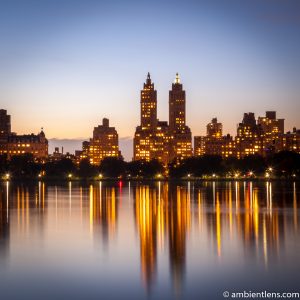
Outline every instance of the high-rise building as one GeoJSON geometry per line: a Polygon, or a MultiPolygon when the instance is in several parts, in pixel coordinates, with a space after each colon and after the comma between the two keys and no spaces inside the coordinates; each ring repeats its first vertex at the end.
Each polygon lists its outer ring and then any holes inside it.
{"type": "Polygon", "coordinates": [[[258,124],[261,128],[263,133],[263,154],[273,153],[276,152],[280,151],[281,147],[281,141],[283,137],[284,131],[284,119],[277,119],[276,116],[276,112],[274,111],[267,111],[265,117],[259,117],[258,120],[258,124]]]}
{"type": "Polygon", "coordinates": [[[148,72],[147,76],[146,83],[144,83],[143,90],[141,90],[140,108],[141,110],[141,125],[142,129],[152,129],[156,127],[157,123],[157,92],[154,88],[154,82],[153,84],[150,77],[150,73],[148,72]]]}
{"type": "Polygon", "coordinates": [[[166,164],[176,157],[185,158],[192,155],[191,140],[191,132],[188,126],[186,126],[185,105],[185,92],[182,88],[178,74],[177,73],[175,81],[172,85],[172,89],[169,93],[169,124],[164,121],[159,121],[157,118],[157,93],[151,80],[149,72],[142,91],[141,92],[141,124],[136,129],[134,140],[134,160],[144,160],[148,161],[152,159],[156,159],[165,164],[166,164]]]}
{"type": "Polygon", "coordinates": [[[169,141],[170,139],[168,126],[167,122],[157,120],[157,92],[154,88],[154,83],[152,83],[149,72],[146,81],[141,92],[140,107],[141,105],[141,122],[140,126],[136,127],[136,130],[134,138],[134,160],[144,160],[149,161],[152,159],[156,159],[166,164],[168,162],[169,146],[169,141]]]}
{"type": "Polygon", "coordinates": [[[236,150],[238,158],[242,158],[248,155],[256,155],[254,154],[263,155],[263,132],[261,126],[257,125],[254,113],[249,113],[244,113],[244,115],[242,123],[239,123],[237,130],[237,135],[235,140],[236,144],[236,150]]]}
{"type": "Polygon", "coordinates": [[[217,118],[213,118],[211,122],[207,124],[206,129],[207,127],[207,136],[213,138],[221,138],[222,136],[222,127],[223,129],[222,123],[218,123],[217,118]]]}
{"type": "Polygon", "coordinates": [[[121,155],[119,150],[118,139],[118,134],[115,127],[109,127],[109,119],[103,117],[102,125],[98,125],[97,127],[94,127],[93,134],[93,138],[88,142],[83,142],[83,150],[82,157],[88,157],[91,163],[97,165],[106,157],[120,157],[121,155]]]}
{"type": "Polygon", "coordinates": [[[7,114],[7,111],[3,109],[0,109],[0,137],[2,136],[6,136],[10,134],[11,132],[11,116],[7,114]]]}
{"type": "Polygon", "coordinates": [[[171,143],[170,161],[176,158],[183,159],[192,156],[192,136],[190,128],[186,124],[186,95],[180,80],[178,73],[176,75],[175,81],[172,85],[172,88],[169,92],[169,127],[170,135],[172,136],[171,143]]]}
{"type": "Polygon", "coordinates": [[[217,155],[226,158],[231,156],[235,156],[235,143],[233,137],[228,134],[222,137],[222,130],[223,126],[222,123],[218,123],[217,118],[213,118],[211,122],[207,124],[206,128],[207,128],[207,136],[194,136],[194,156],[209,155],[217,155]]]}
{"type": "Polygon", "coordinates": [[[292,132],[288,131],[287,133],[283,134],[281,139],[280,140],[280,150],[284,150],[296,152],[300,154],[300,130],[295,127],[294,127],[292,132]]]}

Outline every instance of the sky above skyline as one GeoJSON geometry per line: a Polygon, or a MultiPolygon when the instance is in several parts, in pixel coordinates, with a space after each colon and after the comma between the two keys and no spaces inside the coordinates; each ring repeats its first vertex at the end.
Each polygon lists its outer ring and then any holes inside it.
{"type": "Polygon", "coordinates": [[[299,117],[300,105],[300,2],[279,0],[239,1],[134,1],[50,0],[34,1],[0,0],[0,98],[1,108],[7,109],[12,116],[12,129],[18,133],[38,132],[42,126],[48,138],[77,139],[90,137],[94,126],[101,124],[102,117],[108,117],[122,138],[132,137],[140,119],[140,92],[148,70],[158,92],[158,117],[162,120],[168,120],[168,92],[178,71],[187,96],[187,124],[191,127],[193,135],[205,134],[206,125],[214,116],[223,123],[224,133],[236,134],[236,124],[241,121],[244,112],[254,112],[256,117],[264,115],[266,110],[277,110],[277,117],[286,119],[286,130],[291,130],[293,126],[300,127],[299,117]]]}

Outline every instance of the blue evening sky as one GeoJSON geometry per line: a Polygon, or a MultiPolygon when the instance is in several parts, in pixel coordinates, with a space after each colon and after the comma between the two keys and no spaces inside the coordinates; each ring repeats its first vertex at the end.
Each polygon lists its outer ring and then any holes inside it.
{"type": "Polygon", "coordinates": [[[267,110],[276,110],[279,117],[286,119],[286,130],[291,130],[293,126],[300,127],[299,115],[300,107],[300,1],[275,0],[163,1],[158,1],[28,0],[0,0],[0,108],[7,109],[12,116],[12,129],[18,133],[37,132],[43,125],[48,138],[85,138],[91,136],[93,127],[100,123],[103,117],[108,117],[112,125],[116,127],[121,138],[132,137],[139,122],[139,92],[149,70],[158,92],[158,115],[161,120],[168,120],[168,91],[177,71],[180,75],[187,95],[187,123],[191,127],[193,135],[205,134],[205,126],[214,116],[223,123],[225,133],[235,134],[237,123],[241,121],[244,112],[252,111],[259,117],[267,110]]]}

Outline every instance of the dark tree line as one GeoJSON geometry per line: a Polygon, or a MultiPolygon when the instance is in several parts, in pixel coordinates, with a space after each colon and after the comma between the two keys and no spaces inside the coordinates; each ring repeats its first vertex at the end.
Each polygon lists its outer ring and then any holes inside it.
{"type": "Polygon", "coordinates": [[[18,178],[30,178],[34,177],[57,178],[65,178],[73,176],[79,178],[94,178],[99,176],[103,178],[159,178],[167,175],[172,178],[176,178],[193,177],[200,178],[204,176],[234,177],[237,173],[243,176],[263,176],[268,172],[277,177],[300,177],[300,154],[293,152],[284,151],[265,158],[261,156],[255,155],[247,156],[241,159],[233,158],[223,159],[219,156],[206,155],[198,157],[191,157],[180,161],[176,160],[165,167],[161,163],[156,160],[148,162],[142,160],[136,161],[126,162],[122,159],[110,157],[103,160],[99,166],[91,165],[88,159],[82,160],[78,165],[70,159],[64,158],[58,161],[47,162],[43,164],[35,161],[33,156],[28,154],[13,156],[9,161],[5,155],[0,156],[0,174],[2,177],[9,173],[11,177],[18,178]]]}
{"type": "Polygon", "coordinates": [[[69,178],[73,177],[82,178],[93,178],[97,177],[106,178],[152,178],[159,174],[163,174],[164,170],[163,165],[156,160],[153,160],[149,162],[143,161],[126,162],[122,159],[112,157],[104,158],[99,166],[91,165],[88,159],[82,159],[78,165],[70,159],[66,158],[56,161],[50,161],[43,164],[34,161],[34,157],[30,154],[25,154],[23,155],[13,156],[9,161],[5,155],[0,156],[0,175],[10,174],[10,177],[17,178],[30,178],[35,177],[54,178],[69,178]]]}
{"type": "Polygon", "coordinates": [[[211,176],[215,174],[222,177],[230,176],[234,177],[235,174],[253,176],[265,176],[267,173],[275,177],[281,177],[300,176],[300,154],[293,152],[283,151],[264,158],[264,157],[257,155],[250,155],[240,159],[232,157],[224,159],[220,156],[216,156],[206,155],[198,157],[191,157],[186,159],[179,164],[173,163],[169,165],[169,173],[171,177],[185,177],[189,175],[195,177],[202,177],[206,175],[211,176]]]}

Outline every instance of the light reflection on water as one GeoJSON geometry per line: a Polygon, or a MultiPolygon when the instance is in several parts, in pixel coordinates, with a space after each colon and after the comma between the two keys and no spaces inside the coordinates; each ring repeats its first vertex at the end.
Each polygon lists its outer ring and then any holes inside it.
{"type": "Polygon", "coordinates": [[[143,183],[128,182],[118,183],[99,182],[81,184],[75,181],[57,185],[40,182],[35,184],[2,182],[0,190],[0,287],[4,296],[14,298],[62,297],[85,298],[87,295],[108,298],[151,298],[160,299],[209,297],[209,299],[222,299],[222,291],[261,290],[280,291],[289,288],[297,292],[300,260],[299,209],[299,184],[295,182],[241,182],[237,182],[167,183],[163,182],[143,183]]]}

